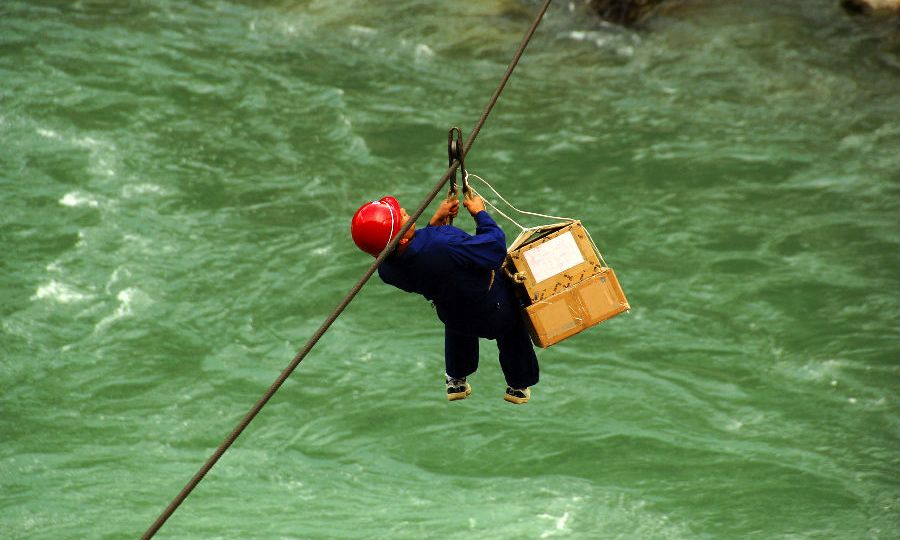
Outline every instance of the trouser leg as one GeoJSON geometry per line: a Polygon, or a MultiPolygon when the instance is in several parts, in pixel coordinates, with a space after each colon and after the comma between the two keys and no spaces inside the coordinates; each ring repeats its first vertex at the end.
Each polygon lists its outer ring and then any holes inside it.
{"type": "Polygon", "coordinates": [[[514,388],[523,388],[535,385],[539,379],[539,366],[532,342],[524,321],[517,317],[516,322],[509,332],[497,338],[500,365],[508,385],[514,388]]]}
{"type": "Polygon", "coordinates": [[[478,337],[461,334],[445,327],[445,364],[446,374],[454,378],[463,378],[468,376],[475,372],[478,366],[479,352],[478,337]]]}

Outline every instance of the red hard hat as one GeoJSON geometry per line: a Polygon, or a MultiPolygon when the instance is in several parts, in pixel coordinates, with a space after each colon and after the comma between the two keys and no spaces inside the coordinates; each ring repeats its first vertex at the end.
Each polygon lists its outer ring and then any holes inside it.
{"type": "Polygon", "coordinates": [[[385,197],[380,200],[364,204],[353,216],[351,224],[351,234],[355,243],[360,249],[374,257],[378,256],[385,247],[398,233],[402,225],[400,207],[398,201],[392,197],[385,197]]]}

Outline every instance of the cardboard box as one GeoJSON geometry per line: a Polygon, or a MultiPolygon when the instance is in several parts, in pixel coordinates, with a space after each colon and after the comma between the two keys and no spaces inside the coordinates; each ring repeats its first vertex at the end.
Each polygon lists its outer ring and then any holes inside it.
{"type": "Polygon", "coordinates": [[[509,275],[514,276],[515,281],[522,284],[531,303],[538,302],[596,274],[603,268],[588,235],[579,221],[572,221],[529,230],[517,238],[509,248],[505,266],[509,275]]]}
{"type": "Polygon", "coordinates": [[[591,239],[578,220],[524,230],[510,247],[502,269],[517,285],[525,307],[523,314],[535,345],[545,348],[630,309],[629,305],[612,269],[605,266],[591,239]]]}
{"type": "Polygon", "coordinates": [[[545,348],[630,309],[629,305],[611,267],[604,270],[575,285],[559,293],[525,307],[526,320],[534,345],[545,348]]]}

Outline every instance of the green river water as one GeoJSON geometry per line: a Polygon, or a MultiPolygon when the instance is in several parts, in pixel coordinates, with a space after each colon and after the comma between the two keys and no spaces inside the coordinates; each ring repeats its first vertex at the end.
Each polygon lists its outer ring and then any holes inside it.
{"type": "MultiPolygon", "coordinates": [[[[543,376],[527,406],[506,404],[495,347],[486,341],[470,399],[448,404],[443,389],[443,330],[429,303],[372,278],[263,411],[155,536],[162,539],[512,539],[721,540],[897,539],[900,534],[900,59],[897,22],[848,18],[833,0],[686,2],[631,30],[603,24],[585,14],[580,1],[554,3],[465,162],[519,209],[581,219],[619,279],[633,309],[538,354],[543,376]]],[[[372,262],[349,239],[349,217],[365,201],[394,194],[411,212],[446,171],[446,132],[454,125],[470,132],[539,6],[532,0],[364,1],[3,0],[0,13],[0,539],[136,539],[142,535],[308,340],[372,262]]],[[[517,227],[495,214],[511,241],[517,227]]],[[[470,217],[456,222],[472,233],[470,217]]],[[[523,225],[544,222],[516,215],[523,225]]]]}

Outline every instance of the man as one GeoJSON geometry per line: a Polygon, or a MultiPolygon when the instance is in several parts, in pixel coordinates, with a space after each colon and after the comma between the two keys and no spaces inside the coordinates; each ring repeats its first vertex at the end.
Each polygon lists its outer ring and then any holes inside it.
{"type": "MultiPolygon", "coordinates": [[[[445,359],[447,396],[450,401],[464,399],[473,392],[467,377],[477,370],[479,355],[479,337],[497,341],[499,360],[507,384],[504,400],[517,404],[529,402],[532,387],[539,381],[539,366],[527,329],[520,315],[520,304],[510,283],[502,277],[500,267],[506,256],[505,234],[486,212],[481,197],[474,197],[463,203],[476,222],[476,232],[473,236],[451,225],[442,225],[448,217],[457,217],[459,201],[444,201],[424,229],[416,230],[414,224],[400,240],[397,249],[377,269],[383,281],[405,291],[420,294],[433,303],[439,318],[445,325],[445,359]]],[[[365,252],[377,257],[410,217],[392,196],[362,206],[353,217],[350,230],[355,243],[365,252]]]]}

